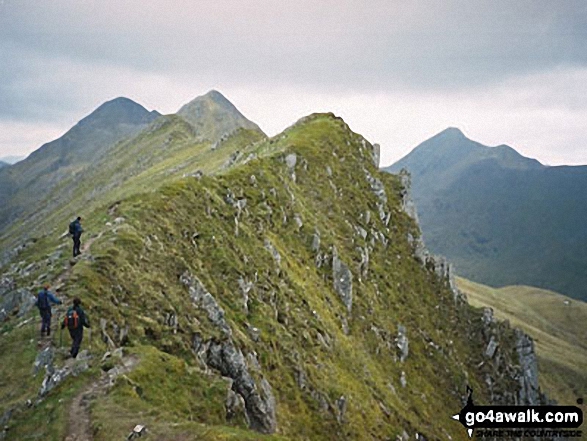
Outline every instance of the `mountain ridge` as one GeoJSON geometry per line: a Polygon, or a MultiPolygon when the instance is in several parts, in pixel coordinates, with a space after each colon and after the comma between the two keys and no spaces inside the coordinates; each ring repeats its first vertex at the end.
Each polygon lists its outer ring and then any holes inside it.
{"type": "MultiPolygon", "coordinates": [[[[491,311],[470,308],[453,284],[451,267],[444,260],[421,254],[418,225],[406,210],[409,192],[403,178],[378,171],[375,147],[333,114],[312,114],[269,140],[254,130],[240,129],[215,149],[203,142],[201,161],[190,170],[209,165],[209,157],[215,158],[216,169],[169,180],[153,189],[161,175],[148,174],[150,189],[120,196],[119,189],[131,185],[129,179],[96,196],[99,200],[84,213],[84,253],[72,265],[68,256],[69,240],[55,232],[66,217],[47,217],[49,231],[12,258],[3,268],[0,298],[12,301],[7,326],[0,331],[0,376],[11,380],[0,384],[0,411],[8,413],[8,439],[68,437],[68,413],[80,401],[87,400],[88,431],[98,441],[122,438],[140,421],[156,439],[259,439],[258,431],[273,439],[337,439],[434,438],[468,439],[461,425],[449,418],[465,404],[467,385],[474,388],[477,401],[496,404],[540,404],[544,399],[537,382],[532,339],[493,318],[491,311]],[[39,353],[24,322],[32,317],[26,294],[42,280],[56,280],[61,298],[81,297],[97,334],[87,355],[69,365],[57,347],[39,353]],[[103,394],[86,394],[102,378],[115,380],[103,394]],[[34,399],[37,407],[30,409],[25,403],[34,399]],[[37,376],[31,375],[31,366],[36,362],[37,376]]],[[[193,146],[184,151],[185,121],[176,116],[165,120],[174,131],[157,124],[130,141],[129,149],[160,145],[173,133],[176,140],[160,151],[172,153],[175,146],[191,157],[193,146]]],[[[106,179],[119,164],[104,165],[106,179]]]]}

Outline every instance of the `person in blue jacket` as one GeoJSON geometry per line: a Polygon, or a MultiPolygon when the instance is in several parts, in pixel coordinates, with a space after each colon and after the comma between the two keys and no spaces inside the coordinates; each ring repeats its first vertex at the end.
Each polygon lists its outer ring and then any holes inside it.
{"type": "Polygon", "coordinates": [[[62,303],[53,293],[49,291],[49,286],[47,283],[38,293],[37,297],[36,306],[38,307],[40,314],[42,323],[41,326],[41,336],[42,338],[46,332],[46,336],[50,336],[51,328],[51,317],[52,315],[51,304],[60,304],[62,303]]]}
{"type": "Polygon", "coordinates": [[[72,237],[73,241],[73,256],[74,258],[81,254],[80,248],[81,246],[81,236],[84,230],[83,229],[81,223],[82,218],[78,216],[75,220],[70,223],[69,228],[69,232],[72,237]]]}

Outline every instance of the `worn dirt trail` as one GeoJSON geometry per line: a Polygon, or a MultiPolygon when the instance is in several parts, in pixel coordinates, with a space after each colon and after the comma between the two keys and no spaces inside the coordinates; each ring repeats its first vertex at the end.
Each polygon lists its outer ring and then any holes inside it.
{"type": "Polygon", "coordinates": [[[102,373],[100,378],[83,389],[73,400],[70,406],[68,415],[68,433],[64,441],[94,441],[93,433],[91,423],[90,405],[92,401],[100,395],[106,394],[118,376],[130,372],[137,364],[139,360],[137,357],[131,356],[122,359],[122,365],[116,367],[107,372],[102,373]]]}

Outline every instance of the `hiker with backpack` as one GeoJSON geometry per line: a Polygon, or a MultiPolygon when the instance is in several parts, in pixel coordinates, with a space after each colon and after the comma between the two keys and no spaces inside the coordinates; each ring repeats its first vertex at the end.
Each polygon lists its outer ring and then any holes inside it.
{"type": "Polygon", "coordinates": [[[67,328],[72,339],[72,346],[70,352],[72,358],[76,358],[80,348],[83,337],[83,327],[90,328],[89,321],[84,311],[81,307],[81,300],[76,297],[73,301],[73,305],[67,312],[61,327],[62,329],[67,328]]]}
{"type": "Polygon", "coordinates": [[[41,337],[43,337],[46,331],[46,335],[50,337],[51,327],[51,315],[52,317],[51,303],[56,304],[62,304],[61,300],[55,297],[54,294],[49,291],[49,286],[47,283],[38,293],[36,303],[34,304],[38,307],[40,314],[42,323],[41,326],[41,337]]]}
{"type": "Polygon", "coordinates": [[[81,254],[80,248],[81,246],[81,235],[84,231],[81,225],[81,219],[82,219],[79,215],[76,219],[69,224],[69,233],[72,237],[73,241],[73,256],[74,258],[81,254]]]}

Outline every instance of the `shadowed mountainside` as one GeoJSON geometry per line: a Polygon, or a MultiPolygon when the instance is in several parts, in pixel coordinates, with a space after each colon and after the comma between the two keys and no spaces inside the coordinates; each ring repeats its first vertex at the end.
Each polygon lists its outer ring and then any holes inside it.
{"type": "Polygon", "coordinates": [[[509,146],[487,147],[468,139],[458,129],[450,128],[421,144],[405,157],[385,170],[393,173],[405,168],[411,173],[414,199],[417,207],[425,242],[432,252],[447,256],[455,265],[459,274],[469,279],[493,286],[524,284],[550,289],[575,298],[587,300],[587,225],[584,221],[587,217],[587,166],[543,166],[538,161],[523,157],[509,146]]]}

